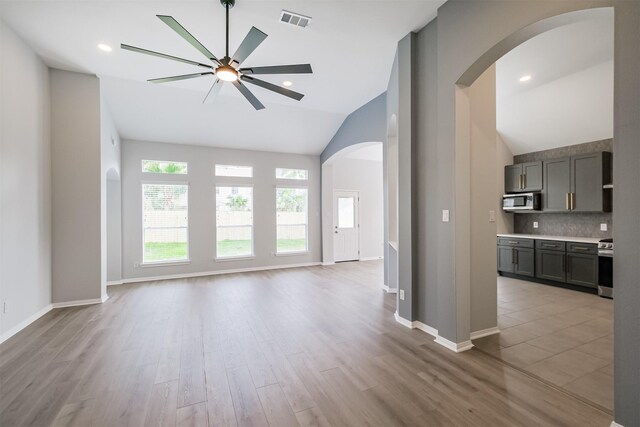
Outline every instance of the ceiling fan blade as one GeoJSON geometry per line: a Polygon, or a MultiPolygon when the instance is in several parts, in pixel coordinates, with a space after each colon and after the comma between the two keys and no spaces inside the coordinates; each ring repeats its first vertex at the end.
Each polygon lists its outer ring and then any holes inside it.
{"type": "Polygon", "coordinates": [[[294,91],[278,86],[268,82],[244,75],[241,80],[264,88],[299,101],[304,97],[304,95],[294,91]]]}
{"type": "Polygon", "coordinates": [[[205,72],[201,73],[198,73],[168,77],[152,79],[149,79],[148,82],[157,83],[163,83],[176,81],[189,79],[201,77],[207,75],[213,75],[213,72],[205,72]]]}
{"type": "Polygon", "coordinates": [[[261,110],[265,108],[265,107],[246,86],[239,81],[234,81],[233,84],[242,94],[252,105],[256,110],[261,110]]]}
{"type": "Polygon", "coordinates": [[[220,90],[222,86],[221,80],[220,79],[216,79],[207,94],[203,100],[203,104],[208,101],[212,100],[216,97],[220,90]]]}
{"type": "Polygon", "coordinates": [[[209,59],[214,62],[220,65],[220,62],[213,53],[212,53],[201,43],[187,30],[171,16],[159,15],[156,16],[172,29],[179,35],[209,59]]]}
{"type": "Polygon", "coordinates": [[[242,42],[235,53],[232,58],[232,62],[237,62],[235,63],[240,64],[268,37],[265,33],[253,26],[242,42]]]}
{"type": "Polygon", "coordinates": [[[122,49],[145,54],[158,57],[172,60],[189,64],[204,67],[212,70],[212,66],[210,65],[200,63],[186,59],[173,56],[157,52],[145,49],[124,44],[120,44],[122,49]]]}
{"type": "Polygon", "coordinates": [[[310,64],[296,64],[292,65],[268,66],[255,67],[251,67],[241,68],[240,71],[246,74],[312,74],[313,72],[310,64]]]}

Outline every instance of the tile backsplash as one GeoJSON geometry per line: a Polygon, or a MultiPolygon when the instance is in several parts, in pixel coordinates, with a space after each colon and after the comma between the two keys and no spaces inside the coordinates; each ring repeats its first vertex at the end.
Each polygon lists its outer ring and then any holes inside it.
{"type": "MultiPolygon", "coordinates": [[[[611,213],[523,213],[514,215],[514,233],[582,237],[608,238],[612,236],[613,226],[611,213]],[[607,231],[601,231],[599,226],[603,223],[607,223],[607,231]],[[533,222],[538,222],[538,229],[533,228],[533,222]]],[[[574,155],[591,153],[601,151],[613,151],[613,140],[608,140],[597,141],[576,145],[514,156],[514,163],[518,163],[567,157],[574,155]]]]}

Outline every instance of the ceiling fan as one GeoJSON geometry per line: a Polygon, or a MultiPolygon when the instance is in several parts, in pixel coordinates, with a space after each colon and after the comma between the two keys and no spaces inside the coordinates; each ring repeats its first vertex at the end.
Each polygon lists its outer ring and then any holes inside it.
{"type": "Polygon", "coordinates": [[[311,64],[280,65],[239,68],[242,62],[266,39],[267,34],[253,26],[238,48],[233,56],[229,57],[229,11],[235,4],[235,0],[219,0],[226,11],[226,52],[224,57],[219,59],[212,53],[179,23],[172,16],[156,15],[161,20],[211,61],[213,65],[198,62],[141,48],[125,44],[121,44],[122,49],[154,56],[206,68],[208,71],[196,73],[147,80],[154,83],[164,83],[213,75],[217,78],[202,102],[213,98],[219,91],[224,81],[232,83],[257,111],[266,108],[247,87],[244,83],[250,83],[299,101],[305,95],[256,78],[252,76],[258,74],[312,74],[311,64]]]}

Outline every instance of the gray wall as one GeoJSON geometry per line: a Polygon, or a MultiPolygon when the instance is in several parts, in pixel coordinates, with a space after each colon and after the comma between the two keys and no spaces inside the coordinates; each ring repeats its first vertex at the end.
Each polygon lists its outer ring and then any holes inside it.
{"type": "Polygon", "coordinates": [[[49,70],[21,39],[0,20],[0,240],[0,342],[21,324],[48,307],[51,301],[51,240],[50,121],[49,70]],[[7,304],[5,313],[2,309],[2,303],[7,304]]]}
{"type": "Polygon", "coordinates": [[[352,145],[365,142],[382,142],[386,140],[386,93],[383,93],[350,114],[344,121],[334,136],[320,155],[320,161],[323,163],[340,150],[352,145]]]}
{"type": "MultiPolygon", "coordinates": [[[[416,222],[424,223],[427,229],[418,236],[431,236],[430,243],[437,246],[437,293],[438,307],[436,327],[443,338],[459,344],[468,340],[470,331],[469,300],[471,271],[468,263],[459,261],[468,249],[470,213],[463,189],[467,186],[464,153],[468,148],[460,137],[456,113],[456,86],[470,86],[491,65],[504,54],[532,36],[576,19],[576,15],[560,15],[569,12],[597,6],[616,5],[616,77],[615,90],[616,98],[615,127],[616,155],[614,160],[615,182],[614,212],[616,253],[625,252],[614,260],[614,274],[617,288],[615,333],[616,337],[616,422],[627,426],[640,424],[640,371],[637,364],[640,359],[640,312],[636,309],[640,303],[640,287],[636,285],[640,272],[639,254],[640,226],[637,220],[640,215],[640,169],[636,167],[640,161],[640,123],[637,119],[640,114],[640,89],[637,77],[640,73],[640,57],[637,52],[640,41],[640,3],[625,1],[563,1],[543,2],[531,0],[512,2],[493,0],[450,0],[439,9],[437,20],[437,54],[435,58],[427,43],[418,43],[418,60],[419,64],[437,63],[437,93],[417,91],[417,111],[427,111],[437,105],[437,133],[421,132],[416,144],[434,145],[437,158],[437,192],[429,191],[422,181],[417,181],[415,206],[435,204],[439,216],[442,209],[451,209],[451,223],[438,222],[434,230],[423,215],[416,215],[416,222]]],[[[421,66],[418,81],[428,81],[429,77],[421,66]]],[[[413,258],[423,262],[426,255],[418,250],[413,258]]],[[[418,41],[429,31],[429,26],[419,32],[418,41]]],[[[425,118],[414,114],[413,120],[418,122],[425,118]]]]}
{"type": "Polygon", "coordinates": [[[613,269],[615,285],[614,316],[615,421],[626,427],[640,425],[640,309],[640,220],[640,143],[640,53],[640,1],[615,1],[615,21],[614,138],[615,143],[614,168],[614,194],[613,221],[616,226],[613,235],[616,251],[613,269]]]}
{"type": "MultiPolygon", "coordinates": [[[[387,124],[386,137],[383,142],[384,143],[383,168],[383,181],[384,191],[383,198],[385,207],[384,212],[384,240],[385,244],[384,253],[384,284],[390,289],[397,289],[398,282],[397,273],[397,248],[392,247],[389,243],[390,237],[390,187],[394,185],[397,181],[397,176],[390,178],[389,171],[390,168],[389,155],[390,142],[397,143],[398,87],[399,72],[398,57],[397,50],[392,66],[386,94],[386,112],[387,124]],[[392,118],[395,120],[391,123],[392,118]]],[[[392,189],[392,194],[398,191],[392,189]]],[[[394,170],[398,167],[392,166],[394,170]]],[[[398,230],[395,224],[396,230],[393,234],[398,230]]]]}
{"type": "Polygon", "coordinates": [[[99,79],[95,76],[53,69],[51,73],[51,102],[53,106],[51,116],[52,170],[52,237],[53,265],[52,269],[53,291],[53,302],[66,302],[101,298],[104,285],[102,238],[103,232],[102,187],[100,111],[100,92],[99,79]]]}
{"type": "Polygon", "coordinates": [[[213,148],[209,147],[124,140],[122,146],[122,266],[124,280],[130,279],[201,273],[229,270],[314,263],[321,261],[320,199],[320,162],[318,156],[311,156],[213,148]],[[189,251],[191,260],[189,264],[146,267],[135,266],[142,263],[142,216],[141,185],[142,181],[189,182],[189,251]],[[215,261],[215,184],[252,183],[254,188],[254,237],[255,259],[215,261]],[[309,192],[309,253],[289,256],[275,256],[276,229],[275,192],[276,185],[308,186],[309,192]],[[141,162],[145,160],[168,160],[188,162],[188,175],[169,175],[141,174],[141,162]],[[254,176],[253,180],[214,177],[214,167],[215,163],[224,164],[254,166],[254,176]],[[276,184],[275,167],[309,169],[309,181],[279,180],[276,184]]]}
{"type": "MultiPolygon", "coordinates": [[[[533,214],[511,214],[514,218],[514,233],[535,234],[582,237],[588,237],[607,238],[612,236],[613,230],[612,213],[564,213],[560,214],[540,213],[533,214]],[[601,231],[599,226],[603,223],[607,224],[607,231],[601,231]],[[533,229],[533,221],[538,222],[539,228],[533,229]]],[[[593,153],[603,151],[613,152],[613,139],[597,141],[514,156],[514,163],[519,163],[567,157],[575,155],[593,153]]]]}

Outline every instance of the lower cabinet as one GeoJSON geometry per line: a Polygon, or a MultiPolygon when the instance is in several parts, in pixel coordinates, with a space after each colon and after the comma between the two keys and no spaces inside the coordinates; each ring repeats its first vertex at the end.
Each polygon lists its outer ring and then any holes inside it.
{"type": "Polygon", "coordinates": [[[567,253],[567,264],[566,283],[593,288],[597,288],[598,282],[598,256],[589,254],[567,253]]]}
{"type": "Polygon", "coordinates": [[[498,272],[509,273],[525,277],[531,277],[551,281],[592,288],[597,288],[598,282],[598,272],[599,264],[597,252],[597,245],[543,240],[535,240],[535,246],[533,240],[519,239],[498,239],[497,250],[498,272]]]}
{"type": "Polygon", "coordinates": [[[565,264],[566,256],[565,252],[561,252],[549,250],[537,249],[536,252],[536,276],[537,278],[561,282],[566,282],[566,273],[565,264]]]}
{"type": "Polygon", "coordinates": [[[498,271],[502,272],[518,274],[524,276],[534,277],[535,273],[534,266],[535,266],[534,253],[534,249],[524,248],[516,248],[509,246],[498,246],[497,258],[498,260],[498,271]]]}

